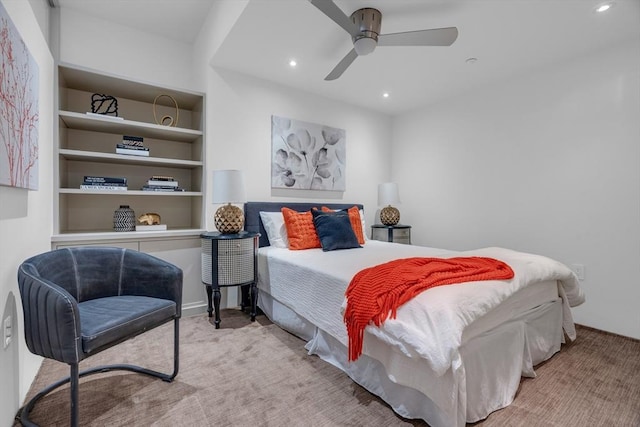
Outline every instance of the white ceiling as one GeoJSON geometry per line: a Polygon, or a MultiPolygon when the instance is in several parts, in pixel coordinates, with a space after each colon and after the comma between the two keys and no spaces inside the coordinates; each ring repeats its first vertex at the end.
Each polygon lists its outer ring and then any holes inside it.
{"type": "Polygon", "coordinates": [[[57,6],[66,9],[72,9],[110,21],[118,23],[147,32],[164,36],[171,39],[189,43],[194,41],[207,16],[212,5],[215,0],[47,0],[57,6]]]}
{"type": "MultiPolygon", "coordinates": [[[[347,15],[361,7],[375,7],[383,13],[381,33],[388,33],[453,26],[459,29],[458,39],[451,47],[379,47],[370,55],[358,58],[338,80],[328,82],[323,79],[352,47],[351,38],[346,32],[306,0],[251,0],[212,59],[213,65],[390,114],[398,114],[494,82],[631,40],[640,40],[640,0],[617,0],[607,13],[595,13],[594,8],[603,1],[586,0],[334,0],[347,15]],[[294,57],[299,65],[293,70],[287,63],[294,57]],[[476,63],[466,63],[467,58],[477,58],[476,63]],[[382,98],[382,92],[390,92],[389,98],[382,98]]],[[[214,0],[57,0],[62,7],[71,7],[181,41],[193,41],[214,0]]]]}

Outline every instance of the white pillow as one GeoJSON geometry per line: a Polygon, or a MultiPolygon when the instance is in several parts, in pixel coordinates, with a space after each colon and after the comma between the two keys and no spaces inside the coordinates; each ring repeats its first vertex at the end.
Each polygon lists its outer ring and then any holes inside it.
{"type": "Polygon", "coordinates": [[[260,216],[268,238],[270,245],[279,248],[288,248],[289,244],[287,234],[284,218],[281,212],[270,212],[260,211],[260,216]]]}
{"type": "Polygon", "coordinates": [[[361,220],[361,222],[362,230],[364,238],[365,241],[369,240],[367,231],[366,227],[365,222],[364,212],[362,208],[361,210],[360,208],[359,213],[361,220]]]}

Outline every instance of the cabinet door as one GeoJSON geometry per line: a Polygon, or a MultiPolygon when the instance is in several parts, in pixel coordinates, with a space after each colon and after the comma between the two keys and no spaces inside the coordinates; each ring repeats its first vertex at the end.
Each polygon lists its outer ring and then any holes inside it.
{"type": "Polygon", "coordinates": [[[179,267],[183,270],[183,315],[190,315],[202,312],[201,307],[206,307],[206,301],[207,301],[205,289],[201,281],[201,260],[200,256],[201,248],[199,236],[194,238],[142,241],[140,243],[140,250],[155,256],[171,263],[179,267]]]}
{"type": "Polygon", "coordinates": [[[253,281],[255,277],[254,272],[254,242],[252,237],[247,239],[223,240],[218,241],[218,252],[217,256],[218,266],[218,282],[220,286],[241,284],[253,281]]]}
{"type": "Polygon", "coordinates": [[[384,241],[388,241],[389,232],[387,228],[382,228],[372,227],[372,239],[375,240],[384,241]]]}
{"type": "Polygon", "coordinates": [[[397,243],[410,244],[411,234],[411,229],[409,228],[402,228],[400,229],[394,229],[393,232],[393,241],[397,243]]]}

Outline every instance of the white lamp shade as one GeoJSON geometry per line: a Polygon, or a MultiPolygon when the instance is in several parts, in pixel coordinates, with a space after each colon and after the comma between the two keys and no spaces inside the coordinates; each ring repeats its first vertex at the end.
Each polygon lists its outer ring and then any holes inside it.
{"type": "Polygon", "coordinates": [[[243,172],[239,170],[213,170],[212,203],[216,204],[231,203],[244,203],[246,200],[243,172]]]}
{"type": "Polygon", "coordinates": [[[398,186],[396,183],[388,182],[386,183],[382,183],[378,185],[378,206],[386,206],[399,204],[400,202],[398,186]]]}

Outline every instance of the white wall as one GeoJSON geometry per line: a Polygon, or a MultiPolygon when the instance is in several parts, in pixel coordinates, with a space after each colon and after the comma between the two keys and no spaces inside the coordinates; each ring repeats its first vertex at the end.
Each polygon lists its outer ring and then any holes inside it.
{"type": "Polygon", "coordinates": [[[49,18],[50,8],[47,0],[28,0],[30,4],[34,14],[36,20],[45,40],[46,40],[48,45],[50,35],[49,32],[50,29],[49,24],[49,18]]]}
{"type": "Polygon", "coordinates": [[[134,28],[114,23],[67,8],[60,8],[60,61],[127,77],[132,79],[185,89],[198,90],[194,87],[191,66],[191,45],[141,31],[134,28]]]}
{"type": "Polygon", "coordinates": [[[546,255],[568,264],[579,263],[585,266],[584,288],[588,302],[573,310],[577,323],[640,339],[640,105],[640,43],[636,42],[541,70],[396,118],[393,124],[392,178],[399,183],[403,203],[400,207],[404,223],[413,224],[413,241],[418,244],[455,249],[469,249],[487,246],[501,246],[546,255]]]}
{"type": "MultiPolygon", "coordinates": [[[[248,199],[253,201],[280,200],[300,201],[305,200],[356,202],[365,204],[366,223],[372,224],[375,209],[378,183],[388,179],[390,168],[388,160],[390,154],[391,120],[387,116],[344,104],[314,95],[223,70],[212,70],[210,80],[214,88],[207,104],[208,112],[207,161],[210,179],[212,169],[231,168],[245,170],[248,199]],[[342,193],[332,193],[316,191],[271,190],[271,178],[271,115],[277,115],[346,129],[346,191],[342,193]]],[[[208,205],[208,229],[213,229],[212,219],[215,206],[208,205]]]]}
{"type": "Polygon", "coordinates": [[[36,191],[0,186],[0,311],[15,306],[14,339],[6,350],[0,345],[0,425],[11,425],[15,413],[27,392],[40,364],[41,358],[33,355],[28,351],[24,342],[22,312],[16,277],[19,264],[28,257],[50,249],[50,239],[52,231],[51,209],[52,201],[52,166],[53,116],[53,61],[35,15],[29,3],[23,0],[0,0],[7,11],[38,65],[39,71],[39,189],[36,191]]]}

